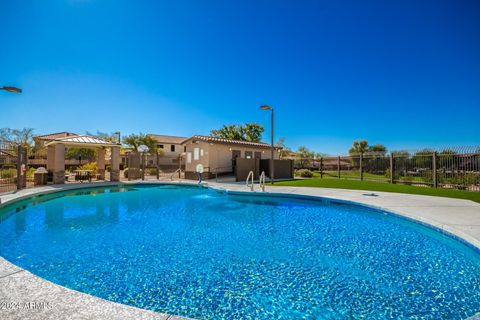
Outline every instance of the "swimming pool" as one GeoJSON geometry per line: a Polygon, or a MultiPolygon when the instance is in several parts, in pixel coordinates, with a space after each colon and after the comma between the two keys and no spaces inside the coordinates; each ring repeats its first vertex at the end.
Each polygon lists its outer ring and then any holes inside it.
{"type": "Polygon", "coordinates": [[[0,256],[52,282],[109,300],[152,310],[196,318],[260,319],[330,319],[353,318],[381,319],[390,318],[463,319],[480,311],[480,257],[473,249],[458,241],[424,226],[370,208],[337,202],[266,196],[235,195],[204,188],[167,185],[131,185],[121,187],[93,188],[57,193],[18,202],[0,210],[0,256]]]}

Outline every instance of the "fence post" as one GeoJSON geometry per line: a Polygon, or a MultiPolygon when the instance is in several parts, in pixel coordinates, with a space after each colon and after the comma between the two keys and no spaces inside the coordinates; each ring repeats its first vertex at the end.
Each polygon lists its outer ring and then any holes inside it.
{"type": "Polygon", "coordinates": [[[178,178],[181,179],[181,172],[182,162],[182,158],[183,157],[179,156],[179,165],[178,178]]]}
{"type": "Polygon", "coordinates": [[[360,176],[360,180],[363,181],[363,169],[362,165],[363,159],[363,152],[360,153],[359,164],[360,176]]]}
{"type": "Polygon", "coordinates": [[[17,191],[26,187],[26,178],[25,174],[26,168],[26,153],[24,149],[25,148],[18,144],[17,149],[17,191]]]}
{"type": "Polygon", "coordinates": [[[145,152],[142,152],[141,155],[141,164],[142,172],[141,176],[142,180],[145,180],[145,152]]]}
{"type": "Polygon", "coordinates": [[[394,160],[392,152],[390,155],[390,183],[393,184],[394,182],[394,160]]]}
{"type": "Polygon", "coordinates": [[[338,177],[340,180],[341,176],[341,169],[340,160],[340,156],[338,156],[337,169],[338,173],[338,177]]]}
{"type": "Polygon", "coordinates": [[[320,160],[320,175],[323,180],[323,157],[321,157],[320,160]]]}
{"type": "Polygon", "coordinates": [[[22,189],[21,178],[21,167],[22,161],[21,156],[22,158],[22,152],[21,147],[19,144],[17,147],[17,190],[18,190],[22,189]]]}
{"type": "Polygon", "coordinates": [[[436,188],[438,187],[437,180],[437,154],[435,151],[432,155],[432,171],[433,187],[436,188]]]}
{"type": "Polygon", "coordinates": [[[159,172],[160,168],[159,161],[159,153],[157,149],[156,156],[156,168],[157,166],[156,170],[157,168],[156,173],[156,177],[158,181],[159,179],[159,172]]]}

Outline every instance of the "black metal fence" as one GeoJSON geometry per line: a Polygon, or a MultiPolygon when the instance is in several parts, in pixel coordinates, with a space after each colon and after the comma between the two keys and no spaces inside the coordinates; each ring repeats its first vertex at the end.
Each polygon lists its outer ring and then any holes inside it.
{"type": "Polygon", "coordinates": [[[0,193],[9,191],[16,190],[17,172],[17,159],[16,150],[9,145],[0,142],[0,193]]]}
{"type": "Polygon", "coordinates": [[[353,154],[348,156],[324,157],[313,159],[295,159],[295,169],[308,169],[314,172],[314,177],[349,179],[408,184],[418,186],[424,186],[466,190],[480,192],[480,147],[466,147],[464,148],[451,148],[439,150],[428,149],[412,151],[398,151],[387,154],[376,152],[353,154]]]}
{"type": "Polygon", "coordinates": [[[11,144],[0,142],[0,193],[5,192],[12,191],[26,187],[27,181],[27,149],[23,147],[11,144]]]}
{"type": "Polygon", "coordinates": [[[177,162],[173,164],[161,164],[162,157],[160,153],[154,153],[144,154],[136,152],[130,152],[126,157],[123,172],[123,179],[134,180],[143,179],[141,180],[164,179],[175,179],[184,177],[185,166],[181,159],[182,158],[176,158],[177,162]]]}

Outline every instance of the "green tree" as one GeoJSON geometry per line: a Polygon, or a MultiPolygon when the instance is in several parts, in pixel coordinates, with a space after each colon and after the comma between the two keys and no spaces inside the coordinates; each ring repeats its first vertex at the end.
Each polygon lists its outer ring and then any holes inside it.
{"type": "Polygon", "coordinates": [[[68,159],[77,159],[81,158],[83,160],[94,160],[96,156],[96,152],[94,149],[84,148],[68,148],[68,149],[65,154],[65,158],[68,159]]]}
{"type": "Polygon", "coordinates": [[[352,146],[349,150],[349,154],[351,155],[365,153],[369,150],[368,142],[365,140],[359,140],[361,141],[355,140],[352,145],[352,146]]]}
{"type": "Polygon", "coordinates": [[[368,147],[368,151],[369,153],[373,153],[377,155],[385,155],[387,151],[387,149],[384,145],[380,144],[376,144],[368,147]]]}
{"type": "Polygon", "coordinates": [[[7,128],[0,128],[0,142],[2,142],[11,145],[21,145],[27,147],[32,147],[33,143],[34,129],[32,128],[15,129],[7,128]]]}
{"type": "Polygon", "coordinates": [[[433,165],[432,162],[433,161],[432,157],[435,150],[431,149],[423,149],[418,151],[412,156],[412,160],[415,167],[425,169],[431,169],[433,165]]]}
{"type": "Polygon", "coordinates": [[[314,157],[315,159],[319,159],[323,157],[327,157],[328,155],[324,153],[318,152],[314,152],[314,157]]]}
{"type": "Polygon", "coordinates": [[[211,130],[211,136],[218,138],[253,142],[257,142],[261,141],[261,136],[264,131],[264,127],[258,124],[254,123],[247,123],[244,125],[225,125],[221,128],[216,130],[211,130]]]}
{"type": "Polygon", "coordinates": [[[138,146],[142,145],[146,145],[149,149],[150,152],[156,152],[157,148],[157,141],[150,136],[140,133],[138,134],[133,134],[126,136],[122,139],[122,142],[126,145],[131,147],[136,150],[137,150],[138,146]]]}
{"type": "Polygon", "coordinates": [[[437,167],[438,169],[442,168],[444,170],[450,167],[450,169],[455,169],[457,163],[454,159],[456,154],[457,156],[457,152],[451,149],[443,149],[442,151],[438,153],[437,158],[437,167]]]}
{"type": "Polygon", "coordinates": [[[296,152],[296,158],[297,166],[301,168],[305,168],[309,166],[315,155],[315,153],[304,146],[299,146],[296,152]]]}
{"type": "Polygon", "coordinates": [[[275,146],[278,150],[279,155],[280,159],[281,159],[287,156],[291,153],[291,151],[285,144],[285,139],[286,138],[282,137],[275,143],[275,146]]]}
{"type": "Polygon", "coordinates": [[[398,150],[396,151],[391,151],[391,153],[394,157],[399,158],[408,158],[410,157],[410,153],[406,150],[398,150]]]}
{"type": "Polygon", "coordinates": [[[244,140],[244,134],[243,127],[238,125],[224,125],[223,127],[217,130],[211,130],[211,135],[215,137],[220,138],[234,140],[244,140]]]}
{"type": "Polygon", "coordinates": [[[258,124],[254,123],[248,123],[244,125],[244,130],[246,141],[253,142],[257,142],[261,141],[261,138],[264,131],[264,127],[258,124]]]}
{"type": "Polygon", "coordinates": [[[118,138],[117,134],[113,133],[108,134],[110,133],[101,132],[97,130],[96,134],[93,134],[87,131],[86,134],[91,136],[95,136],[109,142],[117,143],[118,138]]]}

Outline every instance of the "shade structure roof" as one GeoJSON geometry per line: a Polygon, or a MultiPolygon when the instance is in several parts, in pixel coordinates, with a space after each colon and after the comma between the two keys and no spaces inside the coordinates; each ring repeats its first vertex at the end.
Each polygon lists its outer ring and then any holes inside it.
{"type": "Polygon", "coordinates": [[[98,137],[86,135],[77,135],[73,136],[70,136],[62,138],[58,138],[51,141],[45,144],[46,146],[58,144],[62,144],[70,146],[83,147],[105,147],[120,146],[120,144],[115,143],[102,139],[98,137]]]}

